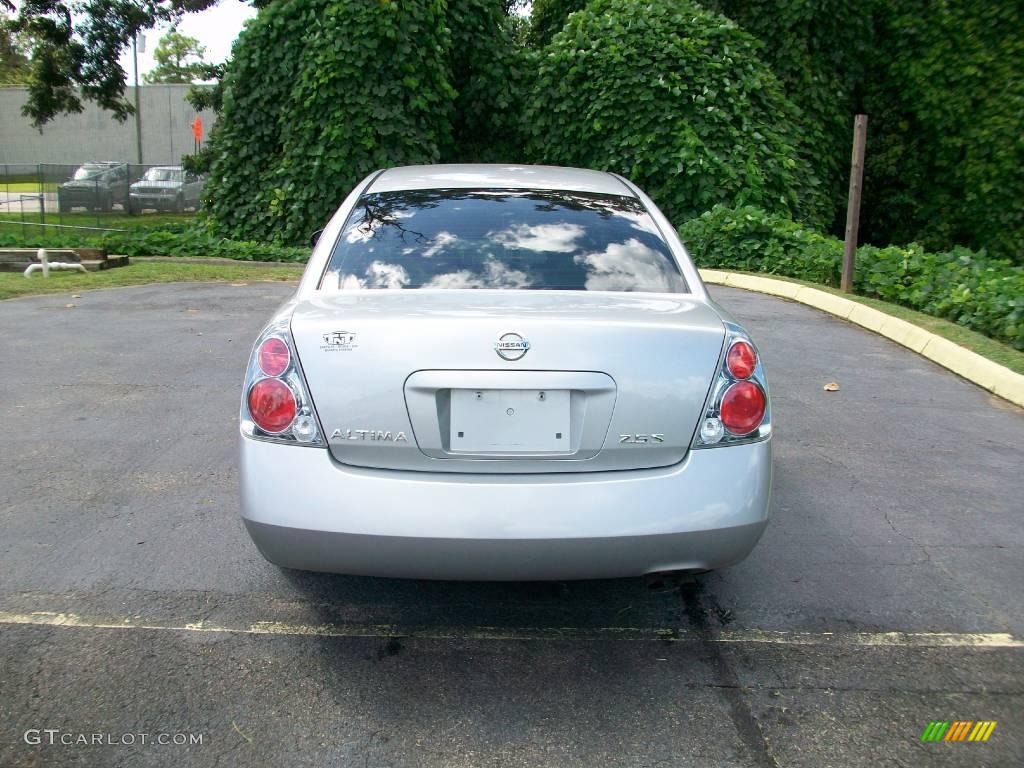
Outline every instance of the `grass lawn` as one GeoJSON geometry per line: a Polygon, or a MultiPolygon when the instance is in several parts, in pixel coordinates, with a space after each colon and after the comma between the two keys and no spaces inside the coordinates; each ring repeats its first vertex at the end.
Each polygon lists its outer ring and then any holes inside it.
{"type": "Polygon", "coordinates": [[[39,272],[26,279],[20,272],[0,273],[0,300],[35,294],[76,293],[104,288],[164,282],[215,281],[246,282],[299,280],[304,265],[250,266],[244,263],[206,264],[163,262],[133,262],[129,266],[89,273],[56,271],[45,280],[39,272]]]}
{"type": "Polygon", "coordinates": [[[1016,350],[1000,342],[946,320],[937,318],[897,305],[876,299],[843,292],[839,289],[815,283],[768,273],[744,273],[798,284],[813,288],[855,301],[906,321],[966,348],[1017,373],[1024,375],[1024,353],[1016,350]]]}
{"type": "Polygon", "coordinates": [[[34,181],[23,181],[19,182],[0,183],[0,191],[12,193],[38,193],[40,188],[39,182],[34,181]]]}

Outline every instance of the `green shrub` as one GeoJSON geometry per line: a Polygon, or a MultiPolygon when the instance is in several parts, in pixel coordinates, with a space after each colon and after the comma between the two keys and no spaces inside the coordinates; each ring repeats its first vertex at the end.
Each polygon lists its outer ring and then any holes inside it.
{"type": "Polygon", "coordinates": [[[796,110],[784,96],[773,74],[757,55],[758,42],[727,19],[684,0],[654,0],[641,4],[628,0],[594,0],[572,16],[539,55],[537,82],[526,117],[529,134],[527,153],[532,161],[612,170],[633,178],[675,220],[690,219],[717,203],[755,205],[819,225],[828,217],[828,206],[817,177],[803,155],[805,147],[796,110]]]}
{"type": "Polygon", "coordinates": [[[856,287],[859,292],[913,308],[934,316],[944,318],[1024,350],[1024,269],[1005,260],[989,257],[984,251],[974,252],[961,246],[941,253],[926,252],[921,246],[913,244],[905,247],[893,246],[882,248],[864,246],[858,249],[856,287]]]}
{"type": "MultiPolygon", "coordinates": [[[[920,245],[884,247],[862,246],[856,256],[855,290],[861,293],[952,321],[1024,351],[1024,269],[1007,261],[959,247],[944,253],[926,252],[920,245]]],[[[697,266],[774,274],[836,286],[840,280],[843,245],[838,239],[811,231],[785,217],[750,206],[731,208],[721,205],[681,226],[680,233],[697,266]]]]}
{"type": "Polygon", "coordinates": [[[444,0],[349,2],[341,0],[277,0],[262,9],[240,34],[224,79],[223,110],[215,140],[213,165],[207,204],[219,232],[233,238],[300,243],[325,222],[356,183],[375,169],[393,165],[436,162],[452,143],[451,122],[455,92],[450,81],[450,39],[444,0]]]}
{"type": "Polygon", "coordinates": [[[588,0],[533,0],[530,17],[531,22],[530,35],[530,42],[537,47],[542,47],[548,44],[556,33],[561,30],[569,14],[582,9],[586,6],[588,0]]]}
{"type": "Polygon", "coordinates": [[[450,61],[453,86],[456,92],[452,122],[453,143],[442,150],[442,162],[522,162],[522,115],[525,93],[530,81],[531,64],[528,52],[513,40],[511,26],[504,12],[502,0],[459,0],[448,5],[447,23],[451,32],[450,61]]]}
{"type": "Polygon", "coordinates": [[[778,274],[830,285],[838,284],[841,272],[842,244],[834,238],[804,227],[783,215],[768,213],[754,206],[745,206],[733,209],[723,205],[719,205],[703,215],[687,222],[680,228],[680,232],[695,263],[700,267],[778,274]]]}
{"type": "MultiPolygon", "coordinates": [[[[1021,138],[1024,104],[1024,4],[1017,0],[906,0],[900,2],[831,0],[709,0],[708,6],[725,14],[764,43],[762,51],[789,97],[804,113],[809,131],[820,126],[821,140],[814,163],[840,216],[845,209],[853,113],[869,114],[861,235],[868,243],[920,242],[932,250],[947,250],[957,243],[1024,263],[1024,142],[1021,138]]],[[[832,230],[840,234],[843,223],[837,219],[832,230]]]]}
{"type": "Polygon", "coordinates": [[[876,16],[878,54],[873,72],[865,85],[865,107],[871,117],[865,167],[864,236],[873,243],[920,241],[932,250],[945,250],[957,243],[1024,263],[1024,3],[972,0],[908,0],[898,3],[880,3],[876,16]]]}
{"type": "Polygon", "coordinates": [[[832,214],[826,225],[835,233],[843,232],[851,148],[853,115],[862,107],[859,101],[869,63],[875,60],[873,10],[878,0],[852,3],[848,0],[708,0],[706,6],[727,16],[760,41],[762,58],[770,65],[788,97],[802,113],[802,125],[811,141],[811,160],[828,193],[832,214]]]}
{"type": "Polygon", "coordinates": [[[207,204],[219,232],[233,238],[259,238],[284,243],[304,243],[310,232],[321,227],[355,185],[373,170],[398,165],[442,162],[521,162],[520,133],[523,93],[529,78],[527,52],[514,42],[502,0],[446,0],[349,2],[342,0],[280,0],[265,6],[241,34],[224,78],[222,115],[210,146],[212,169],[207,204]]]}

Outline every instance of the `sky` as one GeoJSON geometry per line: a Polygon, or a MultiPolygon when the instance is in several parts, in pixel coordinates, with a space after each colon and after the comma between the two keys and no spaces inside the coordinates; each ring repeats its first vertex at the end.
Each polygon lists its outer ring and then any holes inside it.
{"type": "MultiPolygon", "coordinates": [[[[254,17],[257,12],[251,5],[235,0],[221,0],[217,5],[203,12],[184,16],[179,25],[179,32],[198,39],[206,49],[206,60],[211,63],[221,63],[229,56],[232,45],[247,19],[254,17]]],[[[139,54],[139,80],[155,66],[153,52],[160,38],[168,29],[169,25],[161,25],[145,33],[145,50],[139,54]]],[[[128,76],[128,84],[133,83],[132,54],[130,48],[121,57],[120,62],[128,76]]],[[[532,3],[526,3],[524,7],[517,9],[518,13],[527,14],[532,3]]],[[[21,0],[16,0],[15,5],[20,6],[21,0]]]]}
{"type": "MultiPolygon", "coordinates": [[[[178,27],[181,33],[198,39],[206,49],[205,59],[211,63],[221,63],[229,56],[232,44],[240,32],[245,21],[255,16],[257,12],[253,7],[238,0],[222,0],[218,5],[200,13],[185,15],[178,27]]],[[[160,38],[167,30],[168,26],[159,26],[145,33],[145,51],[139,54],[139,70],[140,82],[143,75],[155,66],[153,53],[160,38]]],[[[132,56],[130,48],[121,58],[121,64],[128,75],[128,83],[132,83],[132,56]]]]}

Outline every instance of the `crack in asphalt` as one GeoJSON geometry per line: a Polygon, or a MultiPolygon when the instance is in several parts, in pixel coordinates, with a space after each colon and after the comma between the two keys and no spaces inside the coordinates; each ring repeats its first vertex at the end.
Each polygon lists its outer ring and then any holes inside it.
{"type": "Polygon", "coordinates": [[[719,639],[720,627],[709,621],[708,616],[713,612],[721,622],[728,613],[720,607],[714,595],[704,591],[702,582],[695,579],[680,585],[679,589],[686,614],[692,626],[702,635],[702,644],[716,682],[728,704],[730,718],[739,737],[749,751],[756,765],[762,768],[780,768],[778,763],[745,696],[745,691],[732,664],[726,657],[719,639]]]}

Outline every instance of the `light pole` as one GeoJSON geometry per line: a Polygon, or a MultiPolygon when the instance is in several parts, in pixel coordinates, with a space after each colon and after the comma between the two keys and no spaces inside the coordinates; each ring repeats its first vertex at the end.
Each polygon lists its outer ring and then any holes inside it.
{"type": "Polygon", "coordinates": [[[138,65],[138,51],[145,52],[145,38],[141,33],[137,33],[133,39],[134,95],[137,160],[138,165],[143,165],[142,136],[141,114],[139,86],[138,65]]]}

